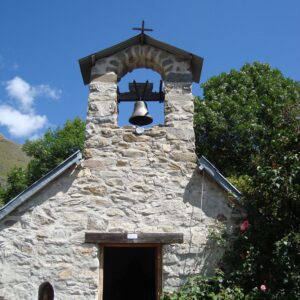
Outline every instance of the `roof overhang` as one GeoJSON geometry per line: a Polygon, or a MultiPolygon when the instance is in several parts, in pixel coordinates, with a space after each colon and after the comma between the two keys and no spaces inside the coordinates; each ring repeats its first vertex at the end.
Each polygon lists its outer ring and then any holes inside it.
{"type": "Polygon", "coordinates": [[[198,166],[200,170],[204,170],[215,180],[217,184],[223,188],[226,191],[232,194],[236,199],[240,199],[242,195],[242,193],[222,175],[220,171],[205,157],[203,155],[198,161],[198,166]]]}
{"type": "Polygon", "coordinates": [[[171,45],[165,43],[155,39],[145,34],[139,34],[129,39],[104,50],[94,53],[83,58],[79,59],[79,63],[84,84],[89,84],[91,79],[91,70],[95,62],[96,61],[103,58],[108,57],[125,49],[132,46],[142,44],[149,45],[165,51],[170,53],[178,57],[191,60],[191,64],[193,79],[194,82],[198,83],[200,80],[201,73],[203,62],[203,58],[171,45]]]}

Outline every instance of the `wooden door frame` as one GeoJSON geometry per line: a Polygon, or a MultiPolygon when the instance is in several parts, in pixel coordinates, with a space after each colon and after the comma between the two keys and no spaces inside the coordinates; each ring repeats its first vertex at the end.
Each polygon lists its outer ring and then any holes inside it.
{"type": "Polygon", "coordinates": [[[147,243],[143,244],[143,243],[136,244],[114,243],[105,243],[103,244],[99,244],[99,260],[100,264],[99,273],[99,300],[103,300],[104,286],[104,248],[112,247],[119,248],[154,248],[155,262],[155,289],[156,299],[154,300],[159,300],[162,292],[162,244],[153,244],[147,243]]]}
{"type": "Polygon", "coordinates": [[[99,245],[99,259],[100,263],[99,270],[99,300],[103,300],[103,296],[104,258],[104,253],[103,249],[106,247],[151,247],[155,248],[155,254],[156,298],[155,300],[159,300],[160,296],[162,292],[162,266],[163,268],[162,248],[164,244],[172,244],[183,243],[183,233],[169,232],[151,233],[140,232],[136,233],[124,232],[120,233],[100,232],[85,232],[85,243],[90,243],[99,245]]]}

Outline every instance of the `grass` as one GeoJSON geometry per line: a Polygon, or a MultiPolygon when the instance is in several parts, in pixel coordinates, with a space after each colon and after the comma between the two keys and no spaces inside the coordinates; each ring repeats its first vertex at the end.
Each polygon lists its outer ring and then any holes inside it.
{"type": "Polygon", "coordinates": [[[0,185],[4,186],[5,184],[6,179],[6,175],[11,168],[15,166],[25,167],[28,163],[30,159],[26,155],[22,150],[22,145],[17,144],[5,138],[0,134],[0,185]]]}

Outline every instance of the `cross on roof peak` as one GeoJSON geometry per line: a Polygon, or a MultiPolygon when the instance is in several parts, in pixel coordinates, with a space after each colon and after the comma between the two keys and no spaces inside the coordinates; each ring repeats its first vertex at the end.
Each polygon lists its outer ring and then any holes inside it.
{"type": "Polygon", "coordinates": [[[153,29],[145,28],[144,25],[145,23],[143,19],[142,24],[142,26],[140,28],[136,27],[135,27],[131,29],[141,31],[142,36],[143,35],[145,31],[153,31],[153,29]]]}

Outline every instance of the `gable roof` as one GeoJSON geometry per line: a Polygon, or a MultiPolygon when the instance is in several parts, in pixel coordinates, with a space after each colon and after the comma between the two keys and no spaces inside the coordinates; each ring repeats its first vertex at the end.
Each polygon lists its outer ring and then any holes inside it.
{"type": "Polygon", "coordinates": [[[193,77],[193,82],[199,82],[203,63],[203,58],[191,53],[160,41],[153,38],[148,35],[142,33],[115,45],[111,47],[98,52],[94,53],[83,58],[79,59],[79,63],[83,80],[85,85],[90,83],[91,77],[90,78],[91,70],[95,61],[112,55],[125,49],[132,46],[142,44],[152,46],[170,53],[176,56],[181,57],[187,59],[191,59],[191,65],[193,77]]]}
{"type": "Polygon", "coordinates": [[[0,221],[3,219],[14,210],[21,205],[55,179],[64,172],[70,167],[74,164],[78,164],[82,158],[82,153],[78,150],[68,158],[56,167],[41,178],[34,183],[29,187],[14,198],[7,203],[7,204],[0,208],[0,221]]]}
{"type": "Polygon", "coordinates": [[[206,157],[202,156],[198,161],[198,165],[200,170],[205,170],[216,182],[219,185],[228,192],[232,193],[235,198],[238,199],[242,196],[242,193],[224,177],[221,173],[206,157]]]}

